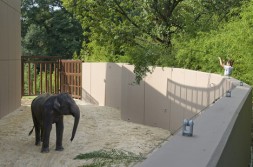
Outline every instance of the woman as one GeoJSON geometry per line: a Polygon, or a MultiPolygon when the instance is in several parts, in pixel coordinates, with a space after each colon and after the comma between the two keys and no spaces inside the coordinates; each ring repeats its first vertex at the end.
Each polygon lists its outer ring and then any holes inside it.
{"type": "Polygon", "coordinates": [[[221,61],[223,60],[219,57],[218,56],[220,63],[221,67],[225,68],[224,69],[224,75],[226,76],[230,76],[232,74],[233,66],[233,61],[232,60],[228,60],[225,65],[224,61],[221,61]]]}

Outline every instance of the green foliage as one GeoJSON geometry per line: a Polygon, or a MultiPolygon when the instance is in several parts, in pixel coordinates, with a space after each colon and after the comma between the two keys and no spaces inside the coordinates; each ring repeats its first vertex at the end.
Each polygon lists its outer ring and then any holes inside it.
{"type": "Polygon", "coordinates": [[[60,0],[22,0],[21,12],[22,16],[21,22],[22,30],[22,47],[23,55],[32,55],[61,56],[66,59],[72,58],[75,51],[79,56],[82,42],[83,41],[82,28],[78,21],[62,6],[60,0]]]}
{"type": "Polygon", "coordinates": [[[221,24],[217,30],[212,31],[208,33],[203,32],[199,32],[195,38],[191,38],[187,40],[185,38],[187,35],[177,39],[176,44],[174,48],[176,53],[177,63],[179,67],[181,67],[204,71],[209,72],[223,73],[223,69],[220,68],[218,59],[219,55],[222,59],[234,59],[234,70],[232,76],[253,85],[252,79],[253,69],[252,63],[253,45],[252,46],[253,40],[251,36],[253,32],[252,26],[253,20],[253,3],[251,0],[251,3],[247,3],[242,9],[242,11],[239,16],[234,17],[230,19],[230,22],[221,24]]]}
{"type": "Polygon", "coordinates": [[[136,76],[136,82],[140,84],[141,79],[146,76],[147,72],[152,73],[153,68],[151,68],[151,66],[155,67],[156,66],[172,66],[174,63],[174,58],[171,56],[170,47],[167,47],[161,44],[157,44],[151,41],[145,41],[139,40],[137,45],[127,49],[125,54],[129,55],[130,61],[129,59],[129,63],[134,65],[135,67],[134,72],[136,76]]]}
{"type": "Polygon", "coordinates": [[[93,162],[92,163],[88,165],[84,165],[83,167],[96,167],[113,166],[117,166],[121,165],[128,166],[132,163],[141,161],[145,159],[142,155],[137,155],[133,153],[128,151],[112,149],[112,150],[109,151],[105,150],[101,150],[90,152],[91,153],[80,154],[73,159],[93,160],[93,162]]]}
{"type": "Polygon", "coordinates": [[[28,95],[29,93],[29,77],[30,79],[30,92],[35,95],[46,92],[46,90],[50,91],[50,88],[52,91],[50,92],[54,93],[55,91],[55,72],[53,72],[51,75],[50,73],[49,71],[42,71],[37,74],[34,74],[34,68],[35,68],[34,64],[30,64],[30,71],[27,62],[24,67],[24,95],[28,95]],[[50,82],[50,74],[51,76],[52,82],[51,84],[50,82]],[[46,84],[47,82],[47,86],[46,88],[46,84]],[[42,92],[39,91],[43,90],[42,91],[42,92]],[[29,75],[30,72],[30,77],[29,75]],[[41,84],[42,81],[42,86],[41,84]],[[42,79],[41,77],[42,75],[42,79]],[[52,84],[52,88],[51,86],[52,84]]]}
{"type": "Polygon", "coordinates": [[[152,72],[151,66],[169,66],[180,67],[223,74],[223,69],[219,67],[218,56],[224,59],[231,58],[235,60],[233,76],[246,82],[252,84],[252,35],[252,0],[229,0],[225,1],[215,0],[172,0],[168,1],[158,0],[89,0],[85,1],[81,0],[22,0],[22,44],[24,53],[39,55],[66,55],[65,58],[71,58],[74,53],[75,59],[82,59],[87,62],[95,61],[118,62],[127,62],[134,65],[137,83],[145,76],[147,72],[152,72]]]}
{"type": "Polygon", "coordinates": [[[34,24],[31,24],[28,28],[26,35],[22,39],[22,49],[23,54],[35,55],[38,56],[47,55],[47,34],[45,28],[43,27],[38,26],[34,24]]]}
{"type": "MultiPolygon", "coordinates": [[[[181,60],[177,61],[174,60],[177,50],[173,45],[181,45],[177,38],[194,38],[200,32],[209,32],[218,30],[219,25],[228,21],[233,16],[238,14],[241,10],[231,10],[241,5],[242,2],[249,1],[233,0],[224,1],[216,0],[209,1],[203,0],[196,1],[192,0],[174,0],[168,1],[146,0],[88,0],[90,1],[77,0],[71,1],[67,0],[63,0],[63,4],[69,12],[73,13],[81,23],[84,30],[84,34],[87,39],[83,44],[82,57],[89,61],[111,61],[115,62],[120,61],[121,56],[127,56],[127,61],[135,65],[135,72],[137,76],[137,83],[146,75],[146,72],[151,72],[149,66],[166,65],[180,66],[182,64],[181,60]],[[157,51],[161,49],[160,53],[157,51]]],[[[193,56],[189,59],[187,65],[196,69],[202,69],[201,65],[197,64],[202,62],[193,56]]],[[[181,44],[185,45],[184,39],[181,44]]],[[[207,62],[211,58],[207,58],[207,62]]]]}

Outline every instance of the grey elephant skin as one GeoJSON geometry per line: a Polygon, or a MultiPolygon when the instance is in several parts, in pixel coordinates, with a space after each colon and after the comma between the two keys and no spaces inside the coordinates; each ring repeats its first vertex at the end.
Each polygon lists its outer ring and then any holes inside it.
{"type": "Polygon", "coordinates": [[[72,132],[71,141],[74,139],[75,135],[78,125],[80,117],[80,112],[79,108],[75,102],[69,94],[65,93],[63,93],[56,95],[44,94],[37,96],[32,102],[31,107],[32,115],[34,126],[32,130],[31,130],[29,134],[30,136],[32,132],[35,127],[35,145],[40,145],[40,144],[42,140],[42,145],[41,152],[45,153],[49,152],[49,143],[50,133],[52,128],[52,124],[56,123],[56,151],[61,151],[64,149],[62,145],[62,141],[64,128],[63,116],[66,115],[72,115],[74,118],[74,123],[72,132]]]}

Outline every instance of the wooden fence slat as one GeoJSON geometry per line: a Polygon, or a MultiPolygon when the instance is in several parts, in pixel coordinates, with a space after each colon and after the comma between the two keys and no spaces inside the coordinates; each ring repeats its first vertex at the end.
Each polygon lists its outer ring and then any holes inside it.
{"type": "Polygon", "coordinates": [[[28,63],[28,95],[31,95],[31,84],[30,71],[30,63],[28,63]]]}
{"type": "Polygon", "coordinates": [[[45,91],[48,92],[48,88],[47,77],[47,64],[45,62],[45,91]]]}
{"type": "Polygon", "coordinates": [[[38,64],[34,63],[34,94],[36,94],[37,85],[36,84],[36,80],[37,78],[36,75],[37,77],[36,73],[37,75],[36,69],[36,65],[38,64]]]}
{"type": "Polygon", "coordinates": [[[43,76],[42,73],[42,64],[40,62],[40,93],[41,95],[43,90],[42,85],[43,76]]]}

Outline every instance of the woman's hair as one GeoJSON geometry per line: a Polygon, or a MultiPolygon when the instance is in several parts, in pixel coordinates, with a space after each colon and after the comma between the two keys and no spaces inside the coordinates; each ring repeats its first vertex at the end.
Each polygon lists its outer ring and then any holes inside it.
{"type": "Polygon", "coordinates": [[[232,67],[234,62],[232,59],[228,59],[227,61],[232,67]]]}

